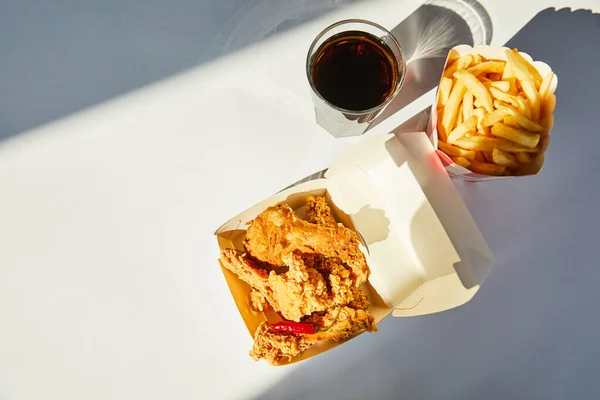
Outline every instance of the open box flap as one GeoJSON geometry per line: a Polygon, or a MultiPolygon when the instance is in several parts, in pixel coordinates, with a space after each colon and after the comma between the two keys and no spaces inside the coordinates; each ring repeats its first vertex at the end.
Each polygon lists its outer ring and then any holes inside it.
{"type": "Polygon", "coordinates": [[[433,149],[425,132],[396,135],[392,134],[370,138],[341,156],[329,169],[325,176],[331,180],[330,190],[337,192],[358,231],[362,233],[369,248],[372,274],[371,283],[393,310],[393,316],[413,316],[443,311],[463,304],[472,298],[489,273],[494,263],[494,258],[433,149]],[[361,212],[351,203],[364,204],[366,198],[374,211],[361,212]],[[381,220],[375,227],[367,215],[375,216],[381,220]],[[377,241],[369,240],[369,230],[374,230],[377,241]],[[384,214],[377,217],[379,211],[384,214]]]}

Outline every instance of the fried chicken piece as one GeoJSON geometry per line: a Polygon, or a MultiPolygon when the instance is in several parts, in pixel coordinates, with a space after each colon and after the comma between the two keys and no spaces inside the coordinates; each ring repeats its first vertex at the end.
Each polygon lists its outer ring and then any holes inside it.
{"type": "Polygon", "coordinates": [[[337,223],[333,216],[332,211],[328,204],[326,202],[325,198],[320,196],[316,197],[311,196],[306,199],[306,209],[308,222],[312,223],[326,226],[335,227],[337,223]]]}
{"type": "Polygon", "coordinates": [[[269,364],[274,365],[285,359],[289,361],[294,357],[301,353],[310,347],[315,341],[308,339],[307,335],[278,332],[269,328],[269,322],[264,322],[260,324],[255,333],[253,346],[249,353],[252,358],[257,361],[264,358],[269,364]]]}
{"type": "Polygon", "coordinates": [[[280,204],[268,208],[254,219],[248,228],[244,245],[248,253],[259,260],[275,265],[288,265],[292,262],[291,258],[293,253],[299,251],[303,253],[317,253],[329,258],[337,257],[350,268],[352,280],[356,287],[367,281],[370,272],[364,255],[360,250],[356,233],[340,224],[332,227],[315,224],[301,220],[288,205],[280,204]]]}
{"type": "Polygon", "coordinates": [[[323,313],[316,313],[307,318],[305,322],[311,323],[319,329],[325,329],[332,326],[324,332],[319,332],[311,336],[311,340],[317,341],[331,339],[337,341],[347,339],[348,337],[356,335],[365,331],[376,333],[377,329],[374,318],[369,312],[362,309],[356,309],[346,306],[340,309],[338,314],[338,308],[330,309],[323,313]]]}
{"type": "Polygon", "coordinates": [[[247,301],[252,310],[259,312],[267,311],[271,309],[270,305],[264,294],[258,290],[253,288],[248,296],[247,301]]]}
{"type": "Polygon", "coordinates": [[[253,346],[250,352],[251,357],[256,360],[265,359],[269,364],[274,365],[285,359],[289,361],[318,341],[331,339],[336,341],[343,340],[366,331],[377,331],[373,316],[363,310],[358,310],[347,307],[341,307],[341,310],[337,308],[315,314],[307,318],[303,323],[311,324],[318,329],[328,329],[323,332],[319,332],[312,334],[293,333],[274,331],[267,322],[263,322],[257,329],[255,333],[253,346]]]}
{"type": "Polygon", "coordinates": [[[358,309],[365,310],[369,307],[370,303],[367,296],[363,291],[356,287],[352,287],[353,295],[353,299],[347,306],[354,309],[358,309]]]}
{"type": "Polygon", "coordinates": [[[280,312],[287,320],[298,321],[304,316],[333,307],[340,303],[346,304],[353,300],[353,292],[347,291],[331,292],[325,279],[315,268],[307,267],[299,254],[290,254],[290,265],[288,271],[278,274],[273,270],[262,269],[259,263],[252,259],[248,254],[232,249],[226,249],[222,251],[220,259],[223,266],[233,272],[240,278],[262,294],[275,311],[280,312]]]}

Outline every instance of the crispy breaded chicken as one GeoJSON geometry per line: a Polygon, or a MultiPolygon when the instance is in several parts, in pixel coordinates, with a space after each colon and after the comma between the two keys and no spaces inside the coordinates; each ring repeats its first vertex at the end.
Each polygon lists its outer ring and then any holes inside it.
{"type": "Polygon", "coordinates": [[[313,344],[322,340],[343,340],[366,331],[377,331],[373,316],[364,310],[341,306],[341,310],[337,308],[315,314],[307,318],[303,323],[309,323],[318,328],[326,331],[308,334],[281,332],[273,330],[267,322],[263,322],[255,332],[253,347],[249,354],[256,360],[265,358],[271,365],[275,365],[282,361],[289,361],[294,357],[307,349],[313,344]]]}
{"type": "Polygon", "coordinates": [[[306,202],[308,222],[299,219],[290,207],[282,204],[268,208],[254,219],[247,230],[244,245],[246,252],[229,249],[222,250],[220,260],[224,268],[228,269],[253,288],[247,298],[249,306],[256,311],[274,310],[291,323],[309,324],[309,333],[305,330],[289,332],[278,330],[267,322],[262,322],[254,333],[254,344],[250,354],[255,360],[264,359],[273,365],[289,360],[303,352],[316,342],[324,340],[342,340],[365,331],[377,331],[373,317],[367,310],[369,302],[366,294],[357,287],[368,280],[369,272],[365,257],[358,247],[358,239],[355,232],[336,222],[329,206],[323,197],[309,197],[306,202]]]}
{"type": "Polygon", "coordinates": [[[299,219],[291,208],[283,203],[268,208],[254,219],[249,226],[246,234],[245,247],[248,253],[259,260],[275,265],[290,265],[292,254],[299,251],[303,253],[317,253],[328,258],[338,258],[350,268],[354,285],[358,286],[367,280],[370,272],[364,255],[359,248],[358,239],[356,233],[340,224],[333,227],[307,222],[299,219]]]}
{"type": "MultiPolygon", "coordinates": [[[[325,278],[315,267],[307,266],[301,254],[292,253],[289,268],[286,272],[278,273],[274,270],[268,270],[264,268],[247,254],[233,249],[224,249],[220,259],[224,267],[230,270],[260,293],[268,302],[274,310],[280,312],[284,318],[294,321],[299,321],[304,316],[339,305],[345,305],[354,300],[355,296],[351,281],[347,278],[350,273],[338,264],[321,261],[322,265],[329,265],[329,268],[338,268],[337,272],[329,273],[325,278]]],[[[316,264],[313,259],[310,264],[316,264]]]]}
{"type": "Polygon", "coordinates": [[[324,197],[317,197],[309,196],[306,201],[306,206],[307,218],[308,222],[325,226],[335,227],[337,223],[333,216],[332,210],[326,202],[324,197]]]}

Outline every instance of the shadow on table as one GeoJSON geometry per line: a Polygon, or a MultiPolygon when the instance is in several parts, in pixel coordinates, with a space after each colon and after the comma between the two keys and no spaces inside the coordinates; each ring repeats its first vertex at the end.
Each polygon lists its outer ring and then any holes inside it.
{"type": "Polygon", "coordinates": [[[519,179],[491,185],[458,185],[466,202],[475,210],[474,217],[485,236],[496,237],[490,244],[499,264],[481,292],[465,306],[433,316],[401,319],[389,317],[380,323],[380,332],[362,335],[333,350],[302,363],[280,382],[255,399],[409,399],[543,399],[600,398],[600,384],[593,370],[599,359],[596,340],[599,327],[596,317],[597,292],[593,282],[595,263],[584,259],[597,235],[579,233],[595,231],[593,219],[570,221],[567,208],[577,207],[592,208],[600,192],[598,179],[583,186],[574,178],[579,168],[564,165],[577,165],[586,170],[596,168],[596,150],[600,144],[597,131],[600,77],[596,70],[600,62],[600,15],[582,11],[548,9],[539,13],[508,42],[507,46],[521,48],[537,60],[543,60],[553,67],[559,78],[558,97],[552,140],[543,173],[532,179],[519,179]],[[539,215],[539,200],[557,204],[556,216],[539,215]],[[560,230],[555,243],[538,242],[537,238],[560,230]],[[482,202],[495,205],[494,213],[477,206],[482,202]],[[569,245],[563,243],[566,236],[581,237],[569,245]],[[526,223],[514,220],[520,214],[528,215],[526,223]],[[567,266],[568,270],[559,277],[551,278],[567,266]],[[531,195],[514,197],[514,193],[526,193],[527,188],[531,195]],[[566,182],[563,187],[556,187],[556,181],[566,182]],[[579,295],[567,298],[568,290],[579,295]],[[544,250],[532,252],[530,246],[544,250]]]}
{"type": "Polygon", "coordinates": [[[0,10],[0,140],[97,104],[251,45],[329,12],[363,0],[210,0],[202,1],[174,0],[170,1],[150,0],[87,2],[74,2],[70,0],[56,0],[41,5],[36,2],[20,1],[4,2],[0,10]]]}
{"type": "Polygon", "coordinates": [[[450,49],[458,44],[481,45],[490,43],[493,32],[492,22],[486,10],[475,0],[454,1],[450,0],[429,0],[411,15],[391,30],[402,46],[407,60],[407,70],[404,84],[400,92],[377,118],[369,125],[368,129],[375,127],[381,122],[436,87],[444,66],[445,59],[450,49]]]}

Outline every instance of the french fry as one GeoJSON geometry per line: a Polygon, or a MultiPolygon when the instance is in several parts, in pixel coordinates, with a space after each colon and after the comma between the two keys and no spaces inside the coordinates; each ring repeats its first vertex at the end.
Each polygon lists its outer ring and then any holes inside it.
{"type": "Polygon", "coordinates": [[[546,100],[543,105],[543,109],[541,111],[541,117],[543,118],[547,116],[552,114],[555,108],[556,104],[556,95],[553,93],[549,93],[546,99],[546,100]]]}
{"type": "Polygon", "coordinates": [[[468,68],[470,66],[474,59],[473,55],[468,54],[460,57],[448,67],[444,73],[444,77],[452,78],[454,72],[468,68]]]}
{"type": "Polygon", "coordinates": [[[505,80],[503,81],[514,79],[515,77],[513,70],[512,63],[510,59],[507,59],[504,70],[502,76],[502,80],[505,80]]]}
{"type": "Polygon", "coordinates": [[[539,94],[542,102],[545,102],[549,92],[550,86],[552,82],[554,76],[554,72],[549,72],[543,79],[541,84],[540,87],[539,94]]]}
{"type": "Polygon", "coordinates": [[[493,87],[489,87],[491,88],[489,89],[490,93],[494,98],[511,105],[516,108],[519,109],[519,101],[516,96],[511,95],[493,87]]]}
{"type": "MultiPolygon", "coordinates": [[[[539,132],[542,130],[542,126],[526,117],[522,115],[516,110],[512,107],[506,104],[507,103],[497,102],[495,105],[497,109],[496,111],[504,112],[504,116],[508,115],[512,115],[516,118],[519,125],[525,129],[532,132],[539,132]]],[[[495,121],[498,122],[504,118],[495,121]]]]}
{"type": "Polygon", "coordinates": [[[483,163],[485,162],[485,158],[482,151],[477,151],[476,154],[474,162],[478,162],[483,163]]]}
{"type": "Polygon", "coordinates": [[[487,127],[482,127],[476,132],[480,135],[481,135],[489,137],[495,137],[491,134],[490,129],[490,128],[486,126],[487,127]]]}
{"type": "Polygon", "coordinates": [[[491,81],[501,81],[502,77],[502,74],[500,73],[490,73],[489,72],[488,77],[491,81]]]}
{"type": "Polygon", "coordinates": [[[525,153],[524,152],[520,153],[515,153],[515,156],[518,162],[522,164],[527,164],[532,161],[531,160],[529,153],[525,153]]]}
{"type": "Polygon", "coordinates": [[[437,128],[439,139],[439,140],[443,142],[447,142],[447,132],[443,125],[443,108],[442,110],[438,110],[437,117],[437,128]]]}
{"type": "MultiPolygon", "coordinates": [[[[511,168],[515,168],[519,167],[519,163],[514,155],[503,151],[496,148],[492,152],[492,159],[494,163],[507,167],[511,168]]],[[[526,154],[525,152],[521,154],[526,154]]]]}
{"type": "Polygon", "coordinates": [[[444,107],[447,102],[448,99],[451,91],[453,82],[452,79],[446,77],[442,77],[439,85],[438,96],[438,107],[444,107]]]}
{"type": "Polygon", "coordinates": [[[463,157],[457,156],[453,156],[449,157],[451,158],[453,162],[465,168],[467,168],[471,165],[470,161],[463,157]]]}
{"type": "Polygon", "coordinates": [[[469,168],[471,171],[476,173],[493,176],[498,176],[503,174],[505,170],[504,166],[482,162],[472,162],[469,168]]]}
{"type": "Polygon", "coordinates": [[[485,115],[482,120],[481,122],[481,126],[483,127],[490,126],[494,125],[494,124],[503,120],[505,116],[510,115],[511,115],[508,109],[497,109],[493,112],[485,115]]]}
{"type": "Polygon", "coordinates": [[[482,126],[481,124],[483,119],[485,115],[485,110],[482,108],[476,108],[477,109],[473,110],[473,113],[471,114],[477,118],[477,128],[478,130],[482,128],[482,126]]]}
{"type": "Polygon", "coordinates": [[[489,112],[493,112],[493,102],[492,98],[490,94],[481,81],[478,80],[474,75],[469,72],[465,70],[460,70],[454,73],[454,77],[461,83],[470,91],[471,91],[476,98],[481,101],[484,108],[489,112]]]}
{"type": "Polygon", "coordinates": [[[494,88],[501,91],[509,93],[510,89],[510,82],[508,81],[482,81],[487,89],[494,88]]]}
{"type": "Polygon", "coordinates": [[[482,62],[471,67],[466,70],[475,75],[479,75],[485,73],[500,73],[503,71],[505,63],[504,61],[485,61],[487,62],[482,62]]]}
{"type": "Polygon", "coordinates": [[[515,98],[518,104],[517,109],[522,115],[529,119],[532,117],[530,108],[528,103],[525,98],[524,98],[520,96],[515,96],[515,98]]]}
{"type": "Polygon", "coordinates": [[[516,58],[520,61],[522,65],[524,65],[531,74],[538,87],[542,81],[543,80],[541,75],[534,66],[521,55],[516,48],[512,50],[512,51],[516,58]]]}
{"type": "MultiPolygon", "coordinates": [[[[508,60],[507,64],[509,64],[515,77],[521,82],[525,81],[529,81],[533,82],[534,79],[526,64],[521,61],[521,58],[518,58],[512,50],[507,49],[505,52],[508,60]]],[[[505,79],[504,75],[502,79],[505,79]]]]}
{"type": "Polygon", "coordinates": [[[519,93],[517,86],[517,82],[516,78],[512,77],[513,78],[509,78],[506,80],[502,80],[508,82],[509,82],[509,88],[508,93],[509,93],[516,96],[520,94],[519,93]]]}
{"type": "Polygon", "coordinates": [[[506,139],[521,145],[528,147],[534,148],[539,142],[540,138],[540,134],[533,134],[529,132],[519,129],[513,128],[502,123],[498,122],[491,127],[491,132],[494,136],[506,139]]]}
{"type": "Polygon", "coordinates": [[[515,117],[511,115],[508,115],[504,117],[503,122],[505,125],[510,126],[514,128],[521,128],[521,127],[518,123],[516,118],[515,117]]]}
{"type": "Polygon", "coordinates": [[[521,84],[523,88],[523,92],[524,92],[528,102],[531,113],[531,119],[536,122],[538,122],[540,118],[540,109],[541,105],[539,92],[537,90],[534,83],[531,81],[522,81],[521,84]]]}
{"type": "Polygon", "coordinates": [[[476,121],[477,121],[476,117],[472,117],[456,127],[448,136],[448,143],[452,144],[458,139],[464,136],[469,133],[476,133],[476,121]]]}
{"type": "Polygon", "coordinates": [[[458,109],[466,91],[466,87],[458,80],[454,85],[451,92],[447,102],[443,110],[442,124],[444,128],[447,133],[451,132],[455,124],[457,117],[458,109]]]}
{"type": "Polygon", "coordinates": [[[508,152],[515,153],[522,152],[533,153],[537,153],[541,150],[537,147],[533,148],[523,146],[502,138],[493,138],[480,135],[476,135],[478,136],[466,137],[457,140],[454,145],[466,150],[485,151],[491,151],[495,148],[508,152]]]}
{"type": "Polygon", "coordinates": [[[438,142],[438,148],[447,155],[451,157],[462,157],[468,160],[475,160],[476,152],[472,150],[467,150],[442,142],[438,142]]]}
{"type": "Polygon", "coordinates": [[[486,76],[482,74],[483,75],[480,75],[476,76],[478,80],[480,80],[482,83],[487,84],[485,83],[489,83],[492,81],[486,77],[486,76]]]}
{"type": "Polygon", "coordinates": [[[454,126],[453,127],[453,131],[457,127],[464,122],[462,110],[459,109],[458,112],[456,122],[454,126]]]}
{"type": "Polygon", "coordinates": [[[463,98],[462,102],[463,110],[462,108],[463,117],[463,121],[467,121],[468,119],[472,117],[473,109],[473,98],[474,100],[473,94],[469,91],[467,90],[463,98]]]}
{"type": "Polygon", "coordinates": [[[553,127],[554,123],[554,118],[553,114],[549,114],[542,119],[541,124],[543,126],[543,130],[539,133],[541,137],[547,136],[553,127]]]}

